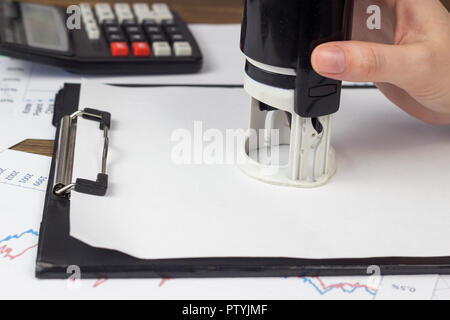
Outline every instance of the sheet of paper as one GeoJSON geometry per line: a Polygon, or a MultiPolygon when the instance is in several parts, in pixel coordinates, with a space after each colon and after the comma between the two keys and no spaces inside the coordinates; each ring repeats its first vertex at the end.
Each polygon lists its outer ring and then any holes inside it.
{"type": "MultiPolygon", "coordinates": [[[[328,185],[314,189],[284,188],[265,184],[247,177],[233,164],[206,164],[207,141],[217,140],[226,135],[226,130],[246,129],[248,121],[248,98],[243,89],[165,88],[139,89],[115,88],[93,83],[83,83],[80,105],[111,111],[113,121],[108,165],[110,188],[106,197],[95,197],[73,192],[71,204],[71,235],[93,246],[120,250],[136,257],[153,259],[189,257],[263,257],[342,258],[400,256],[450,256],[449,242],[450,210],[447,204],[450,191],[450,172],[447,168],[450,160],[450,128],[429,126],[410,117],[394,106],[375,89],[344,90],[341,110],[335,117],[332,141],[338,156],[338,171],[328,185]],[[191,164],[176,164],[173,156],[186,134],[192,140],[191,164]]],[[[79,121],[73,177],[95,179],[101,163],[102,134],[93,121],[79,121]]]]}

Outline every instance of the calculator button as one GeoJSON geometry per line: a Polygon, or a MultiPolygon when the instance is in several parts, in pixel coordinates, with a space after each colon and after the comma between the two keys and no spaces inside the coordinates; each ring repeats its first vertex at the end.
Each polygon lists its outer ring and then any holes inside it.
{"type": "Polygon", "coordinates": [[[170,11],[166,12],[161,12],[153,11],[155,15],[155,18],[159,24],[163,22],[161,21],[168,20],[172,20],[173,18],[173,16],[171,12],[170,11]]]}
{"type": "Polygon", "coordinates": [[[95,11],[95,12],[100,23],[102,23],[106,20],[115,18],[114,14],[110,5],[106,3],[98,3],[94,5],[95,11]]]}
{"type": "Polygon", "coordinates": [[[156,22],[156,24],[160,24],[161,22],[161,20],[157,13],[154,12],[154,11],[150,11],[142,17],[142,21],[146,20],[152,20],[156,22]]]}
{"type": "Polygon", "coordinates": [[[89,4],[85,3],[81,3],[83,4],[80,4],[81,16],[84,28],[86,32],[87,36],[89,40],[99,40],[100,38],[100,31],[99,29],[92,10],[89,4]]]}
{"type": "Polygon", "coordinates": [[[154,42],[152,45],[153,54],[158,57],[165,56],[171,56],[171,48],[168,42],[163,42],[159,41],[161,42],[154,42]]]}
{"type": "Polygon", "coordinates": [[[136,16],[143,14],[144,14],[150,11],[148,4],[144,3],[134,3],[133,5],[133,9],[136,16]]]}
{"type": "Polygon", "coordinates": [[[166,37],[162,34],[152,34],[148,35],[148,36],[151,42],[164,42],[166,41],[166,37]]]}
{"type": "Polygon", "coordinates": [[[157,24],[161,24],[163,20],[168,20],[173,19],[173,17],[172,13],[168,10],[159,11],[151,10],[149,6],[145,3],[137,3],[133,5],[133,9],[139,23],[141,23],[145,20],[147,19],[154,20],[157,24]]]}
{"type": "Polygon", "coordinates": [[[110,12],[110,11],[112,12],[111,6],[107,3],[98,3],[94,5],[96,13],[97,11],[102,12],[110,12]]]}
{"type": "Polygon", "coordinates": [[[100,38],[100,32],[99,28],[95,25],[93,25],[91,26],[86,28],[86,33],[89,40],[99,40],[100,38]]]}
{"type": "Polygon", "coordinates": [[[111,42],[123,42],[125,41],[124,37],[120,34],[108,34],[107,37],[110,43],[111,42]]]}
{"type": "Polygon", "coordinates": [[[176,22],[172,19],[167,19],[162,21],[162,25],[165,27],[172,27],[177,26],[176,22]]]}
{"type": "Polygon", "coordinates": [[[81,3],[80,6],[81,13],[81,17],[86,34],[89,40],[99,40],[100,38],[100,31],[99,29],[92,10],[90,5],[87,3],[81,3]]]}
{"type": "Polygon", "coordinates": [[[102,21],[109,20],[114,20],[115,18],[115,16],[111,13],[112,14],[108,14],[104,13],[104,14],[97,15],[98,20],[101,25],[104,22],[102,21]]]}
{"type": "Polygon", "coordinates": [[[120,33],[121,31],[120,27],[116,26],[106,26],[104,29],[107,34],[116,33],[120,33]]]}
{"type": "Polygon", "coordinates": [[[150,10],[148,4],[144,3],[136,3],[134,4],[133,5],[133,9],[136,17],[139,23],[142,24],[142,22],[146,19],[154,19],[154,12],[150,10]]]}
{"type": "Polygon", "coordinates": [[[82,13],[85,12],[92,12],[91,5],[88,3],[80,3],[79,6],[82,13]]]}
{"type": "Polygon", "coordinates": [[[146,20],[150,20],[157,21],[154,18],[153,12],[146,12],[148,13],[139,14],[141,15],[136,15],[137,19],[140,24],[143,24],[143,21],[146,20]]]}
{"type": "Polygon", "coordinates": [[[173,16],[169,8],[166,4],[162,3],[156,3],[152,5],[153,12],[154,11],[160,18],[162,23],[163,20],[169,20],[173,19],[173,16]]]}
{"type": "Polygon", "coordinates": [[[128,46],[126,42],[112,42],[110,45],[110,49],[112,56],[118,57],[122,57],[130,55],[129,54],[129,50],[128,46]]]}
{"type": "Polygon", "coordinates": [[[137,24],[135,19],[126,19],[122,21],[122,25],[125,27],[138,27],[138,24],[137,24]]]}
{"type": "Polygon", "coordinates": [[[102,21],[102,25],[103,27],[112,26],[118,26],[118,24],[116,20],[114,19],[106,19],[102,21]]]}
{"type": "Polygon", "coordinates": [[[83,12],[82,11],[81,16],[83,23],[87,23],[91,21],[94,21],[96,23],[94,16],[92,12],[86,11],[87,12],[83,12]]]}
{"type": "Polygon", "coordinates": [[[175,42],[173,45],[175,55],[178,56],[191,56],[192,54],[192,48],[189,42],[175,42]]]}
{"type": "Polygon", "coordinates": [[[184,35],[178,34],[171,34],[169,35],[171,42],[176,42],[185,41],[184,37],[182,36],[184,35]]]}
{"type": "Polygon", "coordinates": [[[132,42],[142,42],[146,40],[145,37],[141,34],[133,34],[129,35],[129,40],[132,42]]]}
{"type": "Polygon", "coordinates": [[[133,56],[139,56],[141,57],[146,56],[150,56],[151,52],[150,48],[147,42],[133,42],[132,45],[133,56]]]}
{"type": "Polygon", "coordinates": [[[82,19],[90,19],[94,17],[93,14],[93,12],[90,5],[87,3],[81,3],[80,6],[80,8],[82,19]]]}
{"type": "Polygon", "coordinates": [[[158,34],[162,33],[162,31],[160,27],[156,26],[146,26],[145,29],[146,33],[149,34],[158,34]]]}
{"type": "Polygon", "coordinates": [[[158,22],[157,24],[156,20],[152,19],[143,19],[142,24],[145,26],[158,26],[158,22]]]}
{"type": "Polygon", "coordinates": [[[121,25],[124,20],[135,18],[128,3],[117,3],[115,4],[114,5],[114,11],[118,20],[121,25]]]}
{"type": "Polygon", "coordinates": [[[125,27],[125,30],[128,35],[130,34],[141,33],[141,28],[137,26],[128,26],[130,27],[125,27]]]}
{"type": "Polygon", "coordinates": [[[98,29],[98,26],[95,20],[95,19],[91,18],[93,19],[88,20],[84,20],[83,23],[84,27],[86,30],[95,28],[98,29]]]}
{"type": "Polygon", "coordinates": [[[170,10],[168,6],[166,5],[168,4],[162,3],[156,3],[152,5],[152,9],[157,12],[170,12],[170,10]]]}
{"type": "Polygon", "coordinates": [[[97,24],[93,16],[90,19],[89,16],[87,16],[84,20],[83,18],[83,22],[85,26],[90,25],[96,25],[97,27],[97,24]]]}
{"type": "Polygon", "coordinates": [[[178,27],[174,26],[167,26],[165,29],[167,32],[168,33],[170,34],[175,33],[180,33],[180,31],[178,27]]]}

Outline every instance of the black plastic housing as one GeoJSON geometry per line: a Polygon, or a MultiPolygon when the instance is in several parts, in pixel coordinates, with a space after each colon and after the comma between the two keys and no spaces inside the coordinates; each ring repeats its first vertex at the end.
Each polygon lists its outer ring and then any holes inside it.
{"type": "MultiPolygon", "coordinates": [[[[313,51],[317,46],[326,42],[346,40],[350,38],[353,12],[353,0],[246,0],[244,10],[241,34],[241,49],[246,56],[259,62],[272,66],[295,69],[298,73],[295,82],[296,98],[295,111],[299,116],[312,118],[331,114],[338,111],[340,102],[341,81],[329,79],[318,75],[313,69],[311,63],[311,56],[313,51]]],[[[263,79],[254,79],[258,82],[263,79]]]]}
{"type": "MultiPolygon", "coordinates": [[[[174,21],[180,32],[192,46],[192,55],[184,57],[172,55],[167,57],[158,57],[152,54],[148,57],[136,57],[131,54],[125,57],[113,57],[110,52],[109,44],[103,31],[99,40],[95,41],[89,40],[85,29],[73,30],[66,30],[69,38],[69,50],[65,52],[32,47],[26,44],[23,17],[17,1],[8,2],[0,0],[0,54],[18,59],[60,67],[72,73],[94,75],[134,75],[187,74],[200,72],[203,64],[203,58],[201,50],[194,36],[180,16],[172,10],[174,21]]],[[[59,8],[61,15],[65,15],[65,8],[59,8]]]]}

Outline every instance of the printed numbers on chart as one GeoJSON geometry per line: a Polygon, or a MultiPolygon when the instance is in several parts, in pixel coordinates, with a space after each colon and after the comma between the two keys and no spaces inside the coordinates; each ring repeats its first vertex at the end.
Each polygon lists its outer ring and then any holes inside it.
{"type": "Polygon", "coordinates": [[[25,106],[25,107],[23,111],[24,114],[29,114],[31,111],[32,105],[31,103],[27,103],[25,106]]]}
{"type": "Polygon", "coordinates": [[[17,177],[17,176],[20,172],[14,170],[4,179],[11,181],[15,178],[17,177]]]}
{"type": "Polygon", "coordinates": [[[50,103],[50,105],[49,103],[45,112],[47,114],[48,114],[52,115],[54,112],[54,104],[50,103]]]}
{"type": "Polygon", "coordinates": [[[414,293],[416,292],[416,288],[408,286],[399,285],[393,284],[392,287],[393,289],[404,292],[414,293]]]}
{"type": "Polygon", "coordinates": [[[43,108],[43,104],[42,103],[38,103],[36,107],[35,112],[32,114],[35,116],[37,116],[41,114],[43,108]]]}
{"type": "Polygon", "coordinates": [[[37,187],[40,186],[47,181],[47,177],[40,176],[33,184],[33,186],[37,187]]]}
{"type": "Polygon", "coordinates": [[[28,174],[28,173],[18,181],[20,182],[18,183],[27,183],[34,175],[32,174],[28,174]]]}
{"type": "Polygon", "coordinates": [[[26,187],[27,186],[40,187],[48,181],[48,177],[36,175],[31,173],[26,173],[22,174],[20,171],[8,169],[0,168],[0,182],[8,183],[13,184],[19,184],[26,187]]]}
{"type": "Polygon", "coordinates": [[[52,115],[54,111],[54,103],[48,102],[49,103],[39,102],[36,103],[32,102],[27,102],[24,107],[24,108],[22,112],[23,114],[35,116],[39,116],[43,114],[48,115],[52,115]]]}

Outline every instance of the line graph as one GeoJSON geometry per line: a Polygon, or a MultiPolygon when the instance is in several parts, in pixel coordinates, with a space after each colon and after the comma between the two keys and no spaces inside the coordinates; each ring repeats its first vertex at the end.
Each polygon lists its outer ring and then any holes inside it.
{"type": "Polygon", "coordinates": [[[13,254],[12,255],[13,249],[6,246],[7,245],[1,246],[0,247],[0,256],[3,256],[4,259],[9,258],[11,261],[22,256],[29,251],[37,247],[38,245],[39,244],[35,244],[29,247],[17,254],[13,254]]]}
{"type": "Polygon", "coordinates": [[[19,239],[23,237],[28,234],[38,237],[39,237],[39,233],[33,230],[34,229],[30,229],[28,230],[18,234],[10,235],[2,239],[0,239],[0,244],[4,242],[6,242],[10,241],[14,239],[19,239]]]}
{"type": "Polygon", "coordinates": [[[99,287],[100,286],[109,280],[108,279],[107,277],[99,277],[95,282],[92,287],[95,288],[99,287]]]}
{"type": "Polygon", "coordinates": [[[30,246],[26,246],[24,249],[20,249],[19,253],[15,253],[16,249],[9,245],[11,241],[18,240],[23,238],[27,235],[31,235],[33,237],[38,237],[39,233],[33,230],[32,228],[21,233],[9,235],[0,240],[0,257],[4,259],[8,259],[11,261],[17,259],[38,246],[38,244],[36,243],[30,246]]]}
{"type": "Polygon", "coordinates": [[[169,282],[170,278],[162,278],[158,286],[160,289],[168,280],[169,282]]]}
{"type": "Polygon", "coordinates": [[[333,284],[328,285],[324,283],[324,281],[319,277],[302,277],[300,278],[305,284],[309,284],[311,286],[322,296],[334,290],[340,290],[345,293],[350,294],[355,292],[360,289],[364,291],[373,296],[376,296],[378,290],[365,285],[358,282],[354,283],[344,282],[333,284]]]}

